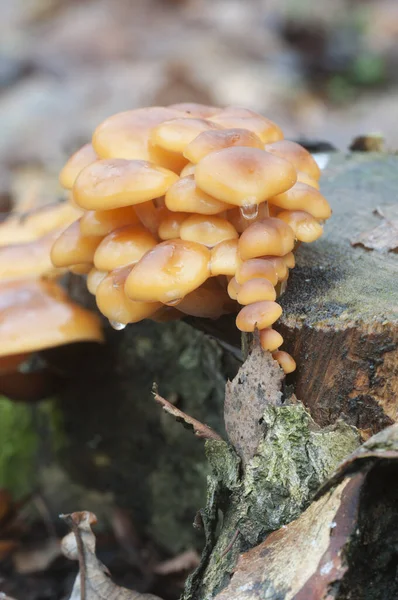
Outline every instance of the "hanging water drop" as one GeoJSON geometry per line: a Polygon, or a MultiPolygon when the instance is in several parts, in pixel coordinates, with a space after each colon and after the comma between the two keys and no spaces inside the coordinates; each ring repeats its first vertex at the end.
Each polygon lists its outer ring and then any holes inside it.
{"type": "Polygon", "coordinates": [[[117,321],[111,320],[109,320],[109,322],[112,328],[118,331],[124,330],[126,326],[126,324],[121,323],[117,321]]]}
{"type": "Polygon", "coordinates": [[[247,220],[251,220],[256,218],[258,215],[258,204],[252,203],[250,204],[245,204],[240,208],[240,212],[243,218],[247,220]]]}

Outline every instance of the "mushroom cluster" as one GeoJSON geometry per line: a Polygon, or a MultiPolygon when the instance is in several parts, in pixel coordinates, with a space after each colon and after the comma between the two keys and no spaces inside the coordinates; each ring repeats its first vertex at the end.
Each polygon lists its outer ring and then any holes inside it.
{"type": "Polygon", "coordinates": [[[315,241],[322,233],[322,224],[332,214],[329,205],[319,191],[319,169],[313,157],[300,145],[283,139],[282,129],[268,119],[250,110],[232,107],[222,109],[195,104],[178,104],[167,107],[151,107],[119,113],[105,120],[94,132],[91,144],[85,145],[70,158],[60,175],[61,184],[71,192],[71,202],[83,211],[82,216],[61,234],[52,247],[51,258],[55,266],[87,274],[88,290],[95,295],[98,307],[116,329],[145,318],[161,320],[189,315],[216,318],[225,313],[238,312],[236,323],[240,331],[251,332],[258,328],[262,347],[272,352],[286,373],[295,369],[294,360],[285,352],[278,350],[284,339],[271,327],[283,312],[276,299],[284,290],[289,272],[295,263],[293,251],[299,243],[315,241]]]}
{"type": "Polygon", "coordinates": [[[51,377],[45,368],[31,368],[30,359],[34,352],[79,341],[102,341],[101,323],[96,315],[72,302],[56,280],[64,271],[54,267],[50,259],[51,247],[61,232],[78,218],[82,212],[66,202],[39,209],[23,216],[12,213],[0,226],[0,393],[17,400],[30,400],[39,399],[51,391],[51,377]]]}

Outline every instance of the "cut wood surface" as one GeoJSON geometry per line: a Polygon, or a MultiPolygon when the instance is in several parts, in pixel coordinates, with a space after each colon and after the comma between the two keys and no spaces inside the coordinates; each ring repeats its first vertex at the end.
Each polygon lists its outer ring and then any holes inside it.
{"type": "Polygon", "coordinates": [[[371,231],[384,223],[393,228],[398,212],[398,157],[391,155],[358,154],[335,155],[330,162],[322,179],[321,189],[332,206],[333,216],[326,225],[323,238],[314,244],[300,247],[297,253],[297,265],[290,277],[287,291],[282,299],[283,313],[279,328],[286,340],[285,347],[295,358],[299,367],[290,379],[295,385],[295,393],[310,409],[313,417],[321,426],[333,422],[340,416],[361,429],[365,437],[397,420],[398,398],[398,254],[391,251],[370,250],[360,245],[351,245],[362,233],[371,231]]]}

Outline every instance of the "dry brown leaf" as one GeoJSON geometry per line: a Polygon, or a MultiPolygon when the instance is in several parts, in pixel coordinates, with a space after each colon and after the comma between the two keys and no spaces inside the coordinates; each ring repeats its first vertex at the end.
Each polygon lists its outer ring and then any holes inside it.
{"type": "Polygon", "coordinates": [[[281,388],[284,375],[277,362],[273,360],[271,354],[262,350],[257,343],[233,380],[227,383],[226,388],[224,411],[226,429],[230,440],[245,465],[255,455],[259,442],[264,438],[264,427],[262,420],[265,406],[280,405],[282,397],[281,388]]]}
{"type": "Polygon", "coordinates": [[[368,249],[380,251],[396,251],[398,248],[398,220],[389,220],[385,219],[379,225],[372,229],[358,235],[351,240],[351,245],[355,246],[360,245],[368,249]]]}
{"type": "Polygon", "coordinates": [[[205,439],[222,440],[221,436],[208,426],[204,424],[180,410],[164,398],[157,393],[156,388],[154,388],[154,398],[156,402],[160,404],[165,411],[171,415],[178,421],[183,423],[193,430],[196,436],[205,439]]]}
{"type": "Polygon", "coordinates": [[[150,594],[142,594],[119,586],[113,583],[106,568],[98,559],[95,553],[96,539],[90,526],[98,521],[93,513],[84,511],[61,516],[73,531],[62,539],[62,550],[65,556],[72,560],[78,560],[80,568],[69,600],[162,600],[158,597],[150,594]]]}

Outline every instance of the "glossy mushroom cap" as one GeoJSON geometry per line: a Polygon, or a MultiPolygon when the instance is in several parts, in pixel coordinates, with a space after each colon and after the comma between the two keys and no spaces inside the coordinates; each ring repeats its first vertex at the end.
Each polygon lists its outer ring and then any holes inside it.
{"type": "Polygon", "coordinates": [[[104,236],[116,229],[128,225],[134,225],[140,223],[133,206],[130,206],[120,208],[111,210],[85,211],[80,220],[80,229],[82,234],[86,236],[104,236]]]}
{"type": "Polygon", "coordinates": [[[159,225],[158,230],[158,235],[161,240],[167,240],[176,238],[180,237],[180,229],[183,222],[190,216],[189,213],[179,212],[171,212],[163,217],[159,225]]]}
{"type": "Polygon", "coordinates": [[[246,260],[267,255],[276,256],[284,256],[293,250],[295,241],[295,234],[291,227],[285,221],[280,219],[278,214],[278,218],[269,218],[254,223],[246,230],[241,234],[238,247],[240,256],[242,260],[246,260]]]}
{"type": "Polygon", "coordinates": [[[59,178],[60,183],[64,188],[69,190],[72,189],[77,177],[82,170],[89,165],[99,159],[93,148],[92,144],[86,144],[71,156],[61,171],[59,178]]]}
{"type": "Polygon", "coordinates": [[[214,123],[205,119],[197,118],[177,118],[162,123],[152,130],[151,141],[153,145],[158,146],[168,151],[182,154],[187,145],[191,142],[201,133],[205,131],[218,129],[218,126],[214,123]]]}
{"type": "Polygon", "coordinates": [[[292,187],[297,179],[296,171],[291,163],[284,159],[266,152],[257,148],[239,147],[231,147],[209,154],[197,164],[195,172],[195,180],[199,188],[214,197],[227,203],[243,207],[257,205],[271,197],[281,193],[292,187]]]}
{"type": "Polygon", "coordinates": [[[273,352],[281,346],[283,342],[283,338],[278,332],[271,328],[266,328],[259,331],[260,344],[263,350],[273,352]]]}
{"type": "Polygon", "coordinates": [[[233,276],[237,269],[239,261],[238,254],[238,239],[228,239],[221,242],[214,246],[211,251],[210,266],[211,276],[226,275],[233,276]]]}
{"type": "Polygon", "coordinates": [[[266,300],[267,301],[276,301],[276,295],[275,288],[269,280],[264,278],[254,278],[242,283],[237,292],[237,302],[243,306],[266,300]]]}
{"type": "Polygon", "coordinates": [[[184,156],[192,163],[196,164],[206,156],[212,152],[218,151],[225,148],[237,146],[240,147],[250,147],[264,149],[264,144],[260,138],[254,133],[246,129],[236,129],[207,130],[201,133],[184,148],[184,156]]]}
{"type": "Polygon", "coordinates": [[[279,207],[282,209],[294,211],[300,210],[310,213],[315,219],[326,220],[331,216],[331,209],[327,201],[321,193],[313,187],[301,182],[297,182],[293,187],[286,191],[269,199],[269,204],[279,207]]]}
{"type": "Polygon", "coordinates": [[[230,208],[230,205],[215,198],[209,195],[197,187],[194,177],[190,177],[182,177],[168,189],[165,198],[165,202],[168,209],[172,211],[194,213],[209,215],[218,214],[230,208]]]}
{"type": "Polygon", "coordinates": [[[203,245],[193,242],[177,239],[160,243],[146,254],[133,268],[126,281],[125,290],[128,297],[136,301],[147,302],[161,302],[165,304],[172,304],[177,302],[204,283],[210,275],[210,251],[203,245]]]}
{"type": "Polygon", "coordinates": [[[34,279],[20,279],[22,280],[4,282],[0,283],[0,337],[1,341],[0,356],[30,352],[80,341],[102,341],[101,325],[98,317],[69,300],[63,289],[54,282],[50,281],[34,279]]]}
{"type": "Polygon", "coordinates": [[[85,168],[77,178],[73,188],[73,198],[79,206],[88,210],[108,210],[138,204],[164,195],[168,189],[178,178],[176,174],[171,171],[146,161],[118,159],[99,160],[85,168]]]}
{"type": "Polygon", "coordinates": [[[235,303],[232,302],[225,290],[223,290],[217,282],[210,279],[201,286],[192,292],[186,295],[178,305],[178,310],[185,314],[198,317],[205,318],[216,319],[223,315],[235,311],[235,303]]]}
{"type": "Polygon", "coordinates": [[[57,267],[69,267],[74,265],[87,264],[92,263],[95,252],[102,239],[100,236],[83,236],[80,229],[80,223],[77,221],[71,225],[57,238],[52,247],[51,252],[51,261],[57,267]]]}
{"type": "Polygon", "coordinates": [[[94,266],[101,271],[110,271],[118,268],[137,263],[147,251],[153,248],[157,244],[157,240],[141,225],[128,225],[113,231],[104,238],[97,247],[93,258],[94,266]]]}
{"type": "Polygon", "coordinates": [[[228,107],[209,118],[217,124],[226,129],[234,128],[245,129],[255,133],[261,139],[263,143],[271,143],[283,139],[283,132],[276,124],[259,114],[247,109],[239,107],[228,107]]]}
{"type": "Polygon", "coordinates": [[[296,363],[291,355],[284,351],[277,351],[272,354],[273,358],[277,361],[285,373],[286,374],[293,372],[296,368],[296,363]]]}
{"type": "Polygon", "coordinates": [[[313,216],[306,212],[302,211],[284,211],[278,214],[278,218],[282,220],[289,225],[289,226],[294,232],[296,239],[301,242],[305,242],[309,243],[314,241],[320,237],[323,232],[323,228],[313,216]]]}
{"type": "Polygon", "coordinates": [[[239,330],[245,332],[252,332],[256,329],[261,330],[270,326],[282,315],[282,308],[276,303],[272,301],[259,301],[261,302],[256,302],[243,307],[236,318],[236,325],[239,330]]]}
{"type": "Polygon", "coordinates": [[[197,215],[190,215],[182,224],[180,228],[180,239],[190,241],[197,242],[211,248],[224,241],[232,239],[236,239],[239,237],[237,232],[231,223],[226,219],[217,216],[197,215]]]}
{"type": "Polygon", "coordinates": [[[8,279],[33,278],[42,276],[51,277],[59,274],[59,269],[55,268],[50,257],[50,253],[53,245],[60,232],[53,232],[39,239],[23,243],[19,243],[0,247],[0,282],[8,279]]]}
{"type": "Polygon", "coordinates": [[[319,180],[321,173],[319,166],[311,154],[301,145],[289,140],[280,140],[275,142],[265,145],[265,150],[280,157],[284,158],[293,164],[297,171],[301,171],[308,174],[313,179],[317,181],[319,180]]]}
{"type": "Polygon", "coordinates": [[[190,102],[185,102],[171,105],[167,108],[177,110],[192,116],[192,117],[207,118],[212,116],[221,111],[221,109],[216,107],[190,102]]]}

